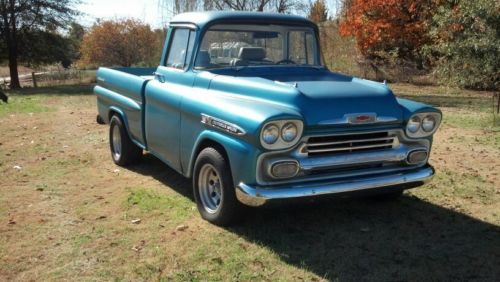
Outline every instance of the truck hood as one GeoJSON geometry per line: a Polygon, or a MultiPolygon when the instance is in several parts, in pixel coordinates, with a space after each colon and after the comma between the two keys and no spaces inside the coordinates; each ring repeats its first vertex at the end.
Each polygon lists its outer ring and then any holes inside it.
{"type": "Polygon", "coordinates": [[[403,118],[403,112],[391,90],[383,84],[333,73],[329,71],[306,68],[296,68],[278,71],[259,68],[260,72],[256,73],[257,69],[251,69],[243,71],[232,70],[231,72],[221,73],[212,79],[210,89],[229,92],[242,95],[262,101],[279,104],[283,106],[293,108],[302,115],[306,124],[310,126],[334,124],[338,124],[346,120],[346,115],[374,113],[380,120],[392,122],[401,122],[403,118]]]}

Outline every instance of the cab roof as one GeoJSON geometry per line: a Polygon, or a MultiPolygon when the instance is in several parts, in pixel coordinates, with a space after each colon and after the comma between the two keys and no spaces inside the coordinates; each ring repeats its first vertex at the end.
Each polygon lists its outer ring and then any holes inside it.
{"type": "Polygon", "coordinates": [[[302,25],[317,28],[313,22],[303,17],[291,15],[273,13],[253,12],[231,11],[213,11],[211,12],[193,12],[180,14],[174,17],[170,22],[170,24],[193,24],[202,29],[210,25],[218,23],[251,23],[260,24],[266,23],[273,24],[279,24],[302,25]]]}

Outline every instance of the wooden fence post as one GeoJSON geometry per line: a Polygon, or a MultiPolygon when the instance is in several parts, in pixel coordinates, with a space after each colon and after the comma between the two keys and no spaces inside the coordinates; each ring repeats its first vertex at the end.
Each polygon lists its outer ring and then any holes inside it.
{"type": "Polygon", "coordinates": [[[496,92],[497,100],[497,114],[500,114],[500,92],[498,92],[497,94],[496,92]]]}
{"type": "Polygon", "coordinates": [[[37,88],[37,84],[35,72],[32,72],[32,76],[33,84],[34,88],[37,88]]]}
{"type": "Polygon", "coordinates": [[[497,119],[500,113],[500,92],[495,92],[497,93],[493,93],[492,97],[493,107],[493,126],[495,126],[497,122],[497,119]],[[496,100],[496,106],[495,103],[495,98],[496,100]]]}

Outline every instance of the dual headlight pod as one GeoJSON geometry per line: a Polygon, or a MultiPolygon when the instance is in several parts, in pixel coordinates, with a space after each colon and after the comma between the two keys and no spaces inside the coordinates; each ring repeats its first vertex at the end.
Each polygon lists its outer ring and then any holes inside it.
{"type": "Polygon", "coordinates": [[[415,138],[426,137],[432,134],[436,131],[440,124],[442,118],[440,113],[417,113],[412,116],[409,120],[406,127],[406,134],[410,137],[415,138]]]}
{"type": "Polygon", "coordinates": [[[280,120],[266,123],[263,127],[261,133],[261,143],[264,148],[272,150],[283,149],[289,148],[295,145],[299,140],[302,134],[303,129],[303,125],[302,121],[298,120],[280,120]]]}

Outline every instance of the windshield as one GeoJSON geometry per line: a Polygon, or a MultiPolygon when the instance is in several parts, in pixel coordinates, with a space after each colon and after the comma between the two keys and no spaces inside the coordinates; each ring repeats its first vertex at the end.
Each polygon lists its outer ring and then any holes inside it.
{"type": "Polygon", "coordinates": [[[294,65],[315,66],[320,66],[316,37],[313,29],[308,27],[303,27],[280,25],[217,25],[210,28],[205,34],[198,52],[195,64],[195,69],[211,69],[232,67],[257,66],[294,65]]]}

